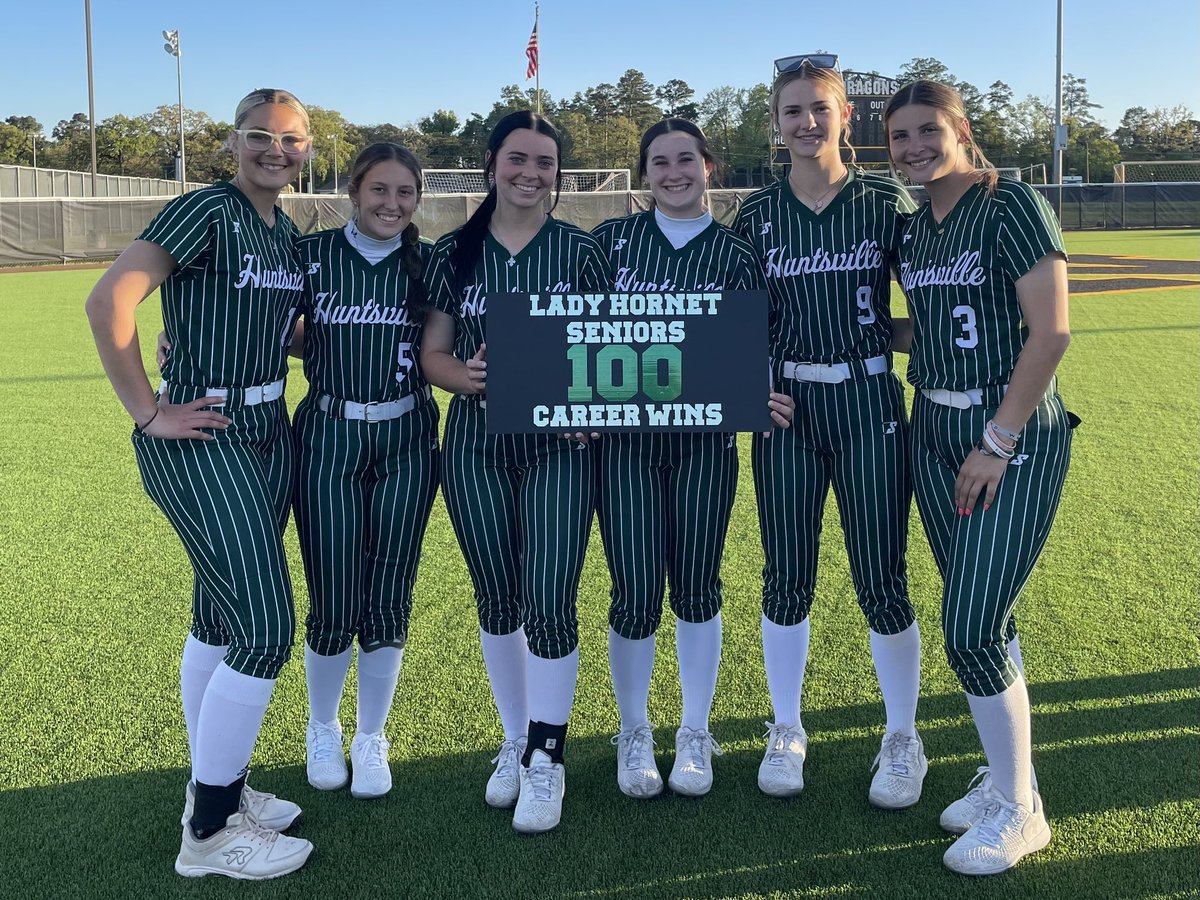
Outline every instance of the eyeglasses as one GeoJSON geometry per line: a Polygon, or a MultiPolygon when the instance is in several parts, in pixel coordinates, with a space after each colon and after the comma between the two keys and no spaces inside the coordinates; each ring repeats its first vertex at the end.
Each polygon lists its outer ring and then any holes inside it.
{"type": "Polygon", "coordinates": [[[814,68],[829,69],[840,71],[838,55],[826,53],[815,53],[786,57],[775,60],[775,68],[778,75],[796,71],[805,63],[814,68]]]}
{"type": "Polygon", "coordinates": [[[247,148],[256,152],[269,150],[273,143],[277,142],[284,153],[294,155],[306,152],[309,148],[312,140],[310,136],[289,133],[279,134],[259,129],[235,129],[236,133],[241,136],[247,148]]]}

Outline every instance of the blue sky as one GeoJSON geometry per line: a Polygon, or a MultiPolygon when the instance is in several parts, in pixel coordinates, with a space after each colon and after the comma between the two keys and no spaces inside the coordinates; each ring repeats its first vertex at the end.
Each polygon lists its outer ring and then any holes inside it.
{"type": "MultiPolygon", "coordinates": [[[[138,115],[177,101],[175,61],[162,50],[162,29],[182,31],[184,104],[228,121],[240,96],[258,86],[287,87],[308,103],[339,110],[350,122],[409,124],[438,108],[487,114],[504,84],[526,84],[524,49],[534,20],[533,2],[423,2],[419,0],[272,3],[93,0],[92,11],[96,112],[99,121],[118,113],[138,115]]],[[[1054,96],[1056,0],[1000,0],[981,13],[962,0],[928,0],[910,5],[863,0],[852,3],[740,0],[731,3],[648,0],[543,0],[541,12],[542,85],[557,100],[637,67],[656,85],[681,77],[701,96],[718,85],[745,87],[769,80],[773,58],[818,49],[841,53],[844,68],[893,74],[912,57],[932,55],[983,90],[997,78],[1010,84],[1016,96],[1054,96]]],[[[1200,5],[1192,0],[1066,0],[1064,69],[1086,79],[1100,120],[1114,128],[1127,106],[1186,106],[1200,113],[1200,5]]],[[[35,0],[6,10],[0,35],[0,115],[34,115],[49,132],[59,120],[88,109],[83,5],[81,0],[35,0]]]]}

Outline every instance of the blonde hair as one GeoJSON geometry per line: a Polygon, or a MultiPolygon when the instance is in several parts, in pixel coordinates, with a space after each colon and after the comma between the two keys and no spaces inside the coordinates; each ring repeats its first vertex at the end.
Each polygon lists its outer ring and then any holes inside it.
{"type": "MultiPolygon", "coordinates": [[[[781,73],[775,78],[770,91],[770,108],[773,119],[778,123],[778,111],[779,97],[783,88],[794,81],[807,80],[827,89],[835,98],[841,112],[851,107],[846,90],[844,78],[838,69],[818,67],[805,60],[796,69],[781,73]]],[[[856,152],[850,141],[851,127],[847,117],[839,135],[840,144],[845,146],[849,151],[849,164],[856,164],[856,152]]]]}
{"type": "Polygon", "coordinates": [[[246,95],[239,103],[235,111],[234,128],[240,128],[251,111],[259,106],[269,103],[273,103],[285,106],[297,113],[303,121],[306,133],[310,128],[310,120],[307,110],[295,95],[285,90],[269,88],[258,88],[246,95]]]}
{"type": "Polygon", "coordinates": [[[929,80],[918,80],[902,87],[889,100],[884,112],[885,125],[895,111],[909,105],[922,105],[944,113],[965,140],[968,148],[969,160],[974,168],[979,171],[979,180],[990,193],[994,193],[1000,174],[975,142],[962,98],[956,89],[946,84],[929,80]]]}

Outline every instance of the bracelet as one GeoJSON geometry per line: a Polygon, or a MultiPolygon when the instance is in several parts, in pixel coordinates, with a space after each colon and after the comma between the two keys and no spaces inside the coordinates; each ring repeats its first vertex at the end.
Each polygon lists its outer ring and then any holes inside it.
{"type": "Polygon", "coordinates": [[[1012,432],[1000,425],[993,419],[988,422],[988,427],[992,428],[1001,436],[1007,438],[1015,444],[1020,438],[1021,432],[1012,432]]]}
{"type": "Polygon", "coordinates": [[[140,425],[135,422],[135,426],[138,431],[144,432],[157,417],[161,409],[160,407],[156,407],[156,409],[152,416],[143,424],[140,425]]]}
{"type": "Polygon", "coordinates": [[[1015,440],[1011,440],[1003,436],[998,432],[997,427],[993,421],[989,421],[985,427],[985,432],[992,441],[1005,449],[1011,450],[1015,450],[1017,443],[1015,440]]]}
{"type": "Polygon", "coordinates": [[[1006,449],[994,440],[990,434],[985,430],[981,439],[980,444],[988,447],[991,451],[990,455],[996,456],[1008,460],[1015,458],[1015,449],[1006,449]]]}
{"type": "Polygon", "coordinates": [[[981,454],[985,456],[994,457],[998,455],[986,445],[982,439],[977,441],[973,449],[981,454]]]}

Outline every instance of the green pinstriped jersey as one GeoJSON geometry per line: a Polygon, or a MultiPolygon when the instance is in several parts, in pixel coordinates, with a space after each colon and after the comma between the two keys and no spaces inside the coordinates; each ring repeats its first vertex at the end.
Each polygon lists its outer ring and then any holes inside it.
{"type": "MultiPolygon", "coordinates": [[[[303,237],[297,243],[297,253],[307,286],[301,308],[305,318],[304,345],[304,372],[313,390],[358,403],[383,402],[398,399],[425,385],[419,366],[417,347],[422,324],[408,311],[409,277],[403,264],[403,246],[372,266],[347,240],[343,227],[303,237]]],[[[422,262],[428,262],[433,244],[421,242],[422,262]]]]}
{"type": "Polygon", "coordinates": [[[680,249],[675,249],[657,224],[653,210],[606,221],[595,228],[593,233],[607,254],[613,273],[613,290],[620,292],[645,292],[745,290],[765,290],[761,269],[750,246],[730,229],[714,221],[680,249]]]}
{"type": "Polygon", "coordinates": [[[299,234],[293,222],[276,206],[276,226],[268,227],[250,201],[230,183],[222,183],[185,194],[167,203],[139,237],[165,249],[176,262],[176,268],[160,288],[165,331],[173,346],[163,374],[170,383],[208,387],[244,387],[276,381],[287,374],[286,347],[290,338],[294,312],[303,290],[303,279],[294,254],[294,244],[299,234]]]}
{"type": "Polygon", "coordinates": [[[1001,177],[993,195],[981,185],[972,186],[940,223],[935,222],[928,202],[906,225],[901,253],[900,275],[912,315],[914,329],[908,373],[914,387],[962,390],[1007,383],[1027,335],[1014,284],[1050,252],[1066,253],[1059,225],[1049,203],[1026,183],[1001,177]]]}
{"type": "Polygon", "coordinates": [[[815,213],[797,199],[786,179],[748,196],[741,206],[733,228],[755,248],[771,296],[770,341],[772,357],[777,360],[829,363],[869,358],[889,353],[891,343],[890,278],[900,243],[904,220],[916,207],[907,191],[894,179],[851,170],[846,183],[827,207],[815,213]]]}
{"type": "Polygon", "coordinates": [[[549,217],[539,232],[518,254],[512,255],[489,233],[472,277],[464,287],[456,289],[456,279],[450,263],[450,255],[456,246],[460,228],[437,240],[428,270],[427,283],[431,304],[455,320],[456,332],[454,352],[459,359],[468,360],[474,356],[485,339],[485,319],[488,294],[552,292],[589,292],[608,291],[611,286],[610,270],[605,255],[594,237],[576,226],[549,217]]]}

